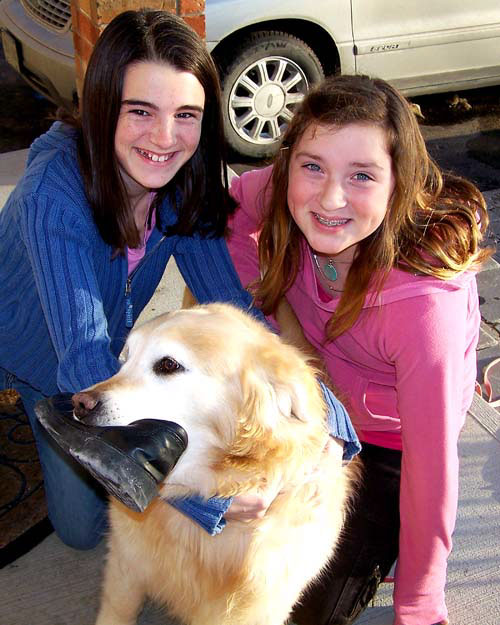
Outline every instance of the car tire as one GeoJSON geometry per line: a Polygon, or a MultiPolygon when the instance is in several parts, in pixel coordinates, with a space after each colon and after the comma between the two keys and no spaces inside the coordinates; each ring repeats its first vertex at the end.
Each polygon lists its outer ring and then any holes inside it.
{"type": "MultiPolygon", "coordinates": [[[[323,68],[317,56],[307,44],[298,38],[284,32],[272,31],[260,31],[252,34],[240,44],[230,63],[221,66],[224,127],[227,140],[231,149],[243,156],[253,158],[263,158],[272,155],[277,149],[281,135],[293,114],[293,110],[311,85],[320,81],[324,76],[323,68]]],[[[231,52],[226,50],[224,57],[231,57],[231,52]]]]}

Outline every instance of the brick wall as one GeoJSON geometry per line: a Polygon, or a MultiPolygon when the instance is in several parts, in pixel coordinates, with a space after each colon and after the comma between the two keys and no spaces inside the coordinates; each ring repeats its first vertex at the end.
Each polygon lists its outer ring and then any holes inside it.
{"type": "Polygon", "coordinates": [[[118,13],[131,9],[148,8],[165,10],[181,16],[201,37],[205,38],[205,0],[146,0],[96,0],[72,0],[71,4],[76,75],[77,90],[80,95],[86,68],[96,40],[104,28],[118,13]]]}

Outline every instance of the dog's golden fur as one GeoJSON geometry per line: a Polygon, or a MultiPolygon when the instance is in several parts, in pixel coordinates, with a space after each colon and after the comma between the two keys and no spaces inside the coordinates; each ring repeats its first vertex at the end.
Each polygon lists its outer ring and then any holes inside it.
{"type": "Polygon", "coordinates": [[[212,305],[164,315],[134,330],[127,341],[125,362],[117,375],[90,390],[102,402],[98,422],[126,424],[141,417],[175,420],[188,431],[189,446],[161,488],[163,498],[196,493],[204,497],[233,495],[275,488],[278,493],[263,518],[246,522],[230,521],[221,533],[213,537],[159,497],[142,513],[134,513],[113,499],[110,508],[111,531],[101,607],[97,625],[133,625],[146,595],[168,606],[169,612],[188,625],[283,625],[304,587],[316,576],[330,557],[340,533],[350,486],[350,468],[343,467],[338,455],[325,452],[328,437],[323,399],[312,368],[295,348],[286,345],[259,323],[228,305],[212,305]],[[166,358],[171,358],[181,366],[176,369],[166,358]]]}

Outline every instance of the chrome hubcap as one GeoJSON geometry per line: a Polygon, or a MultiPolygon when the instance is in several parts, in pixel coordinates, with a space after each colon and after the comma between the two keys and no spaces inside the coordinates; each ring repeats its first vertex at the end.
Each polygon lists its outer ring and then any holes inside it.
{"type": "Polygon", "coordinates": [[[247,67],[238,77],[230,94],[229,103],[229,116],[232,127],[240,137],[249,142],[256,144],[268,144],[277,141],[285,129],[293,114],[295,106],[302,100],[308,88],[308,83],[305,75],[301,68],[291,60],[281,57],[266,57],[247,67]]]}

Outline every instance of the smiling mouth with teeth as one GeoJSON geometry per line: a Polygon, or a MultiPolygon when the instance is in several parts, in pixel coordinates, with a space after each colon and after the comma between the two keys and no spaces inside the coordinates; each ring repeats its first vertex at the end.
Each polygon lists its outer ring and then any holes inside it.
{"type": "Polygon", "coordinates": [[[346,224],[349,220],[344,218],[334,219],[326,219],[321,216],[317,213],[313,213],[317,221],[323,225],[332,227],[334,226],[338,226],[346,224]]]}
{"type": "Polygon", "coordinates": [[[150,152],[137,148],[138,153],[147,158],[153,162],[159,162],[161,163],[166,161],[170,159],[172,155],[173,154],[160,155],[150,152]]]}

